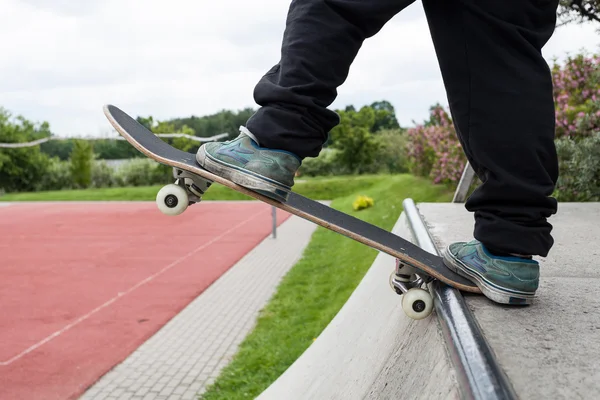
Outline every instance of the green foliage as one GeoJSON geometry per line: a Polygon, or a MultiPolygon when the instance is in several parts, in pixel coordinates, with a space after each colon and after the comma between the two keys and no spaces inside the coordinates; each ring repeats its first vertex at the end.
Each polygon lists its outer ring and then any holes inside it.
{"type": "Polygon", "coordinates": [[[146,158],[141,159],[132,159],[118,170],[119,177],[116,179],[125,186],[144,186],[148,185],[172,183],[172,169],[164,165],[158,163],[153,160],[146,158]]]}
{"type": "Polygon", "coordinates": [[[600,201],[600,131],[593,135],[577,140],[566,138],[562,138],[556,141],[557,150],[559,157],[560,172],[555,193],[557,200],[565,202],[575,201],[579,202],[600,201]]]}
{"type": "Polygon", "coordinates": [[[403,173],[408,172],[408,163],[406,151],[406,147],[408,142],[408,136],[404,130],[396,129],[386,129],[378,132],[376,138],[379,144],[375,158],[378,172],[395,173],[403,173]]]}
{"type": "Polygon", "coordinates": [[[72,177],[71,162],[61,160],[57,157],[53,157],[48,160],[47,168],[44,175],[40,178],[40,185],[36,189],[41,191],[54,190],[60,190],[73,189],[74,187],[72,177]]]}
{"type": "Polygon", "coordinates": [[[140,152],[124,140],[104,139],[94,140],[94,151],[96,159],[113,160],[136,158],[142,158],[143,156],[140,152]]]}
{"type": "Polygon", "coordinates": [[[93,148],[90,142],[86,140],[75,140],[73,148],[70,158],[72,180],[75,187],[81,188],[85,188],[89,187],[92,181],[92,165],[94,153],[93,152],[93,148]]]}
{"type": "Polygon", "coordinates": [[[102,188],[119,187],[124,185],[124,180],[123,175],[119,173],[112,168],[108,166],[104,160],[98,160],[93,163],[92,170],[91,183],[91,187],[98,188],[102,188]]]}
{"type": "MultiPolygon", "coordinates": [[[[118,159],[140,158],[144,156],[127,142],[123,140],[105,139],[95,139],[93,144],[94,148],[95,158],[109,160],[118,159]]],[[[61,160],[69,160],[76,139],[68,139],[55,139],[41,144],[41,151],[51,157],[57,157],[61,160]]]]}
{"type": "MultiPolygon", "coordinates": [[[[160,122],[152,127],[152,132],[157,134],[172,133],[179,133],[194,136],[195,134],[194,130],[186,125],[181,126],[177,129],[174,124],[170,122],[160,122]]],[[[161,138],[161,140],[165,140],[175,147],[183,151],[191,152],[196,153],[198,149],[200,144],[196,141],[185,137],[178,137],[174,138],[161,138]]]]}
{"type": "Polygon", "coordinates": [[[372,103],[370,107],[374,110],[375,116],[375,120],[371,130],[374,134],[375,133],[386,130],[401,129],[395,115],[395,110],[393,106],[387,101],[379,101],[372,103]]]}
{"type": "Polygon", "coordinates": [[[61,160],[69,160],[74,145],[74,141],[72,139],[58,140],[54,139],[43,143],[40,146],[41,151],[46,154],[50,157],[56,157],[61,160]]]}
{"type": "Polygon", "coordinates": [[[363,107],[359,112],[353,111],[339,111],[340,119],[340,124],[335,127],[331,132],[331,147],[337,150],[335,162],[345,169],[353,173],[364,173],[368,171],[370,166],[374,163],[376,154],[380,146],[380,142],[377,141],[371,131],[375,123],[375,111],[369,107],[363,107]]]}
{"type": "MultiPolygon", "coordinates": [[[[256,110],[248,108],[238,111],[224,110],[214,114],[201,117],[193,116],[185,118],[177,118],[166,121],[178,130],[186,126],[195,132],[194,134],[199,137],[208,137],[224,133],[228,133],[230,138],[237,137],[239,126],[244,125],[256,110]]],[[[152,124],[152,117],[148,118],[137,118],[142,124],[152,124]]]]}
{"type": "Polygon", "coordinates": [[[347,174],[348,170],[337,162],[338,150],[330,148],[326,148],[321,151],[318,157],[304,159],[298,173],[301,176],[319,176],[342,175],[347,174]]]}
{"type": "MultiPolygon", "coordinates": [[[[49,161],[49,157],[41,152],[39,146],[34,147],[14,148],[0,148],[0,189],[7,192],[29,190],[36,190],[43,184],[42,177],[46,175],[49,161]]],[[[34,124],[21,116],[13,117],[5,108],[0,108],[0,143],[23,143],[50,136],[49,123],[34,124]]]]}

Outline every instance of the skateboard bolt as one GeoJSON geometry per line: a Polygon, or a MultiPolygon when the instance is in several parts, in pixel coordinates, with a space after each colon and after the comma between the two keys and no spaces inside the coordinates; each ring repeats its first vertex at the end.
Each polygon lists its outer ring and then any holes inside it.
{"type": "Polygon", "coordinates": [[[166,196],[164,201],[166,205],[170,208],[173,208],[177,206],[178,202],[177,196],[170,194],[166,196]]]}
{"type": "Polygon", "coordinates": [[[416,312],[422,312],[426,307],[426,306],[425,302],[421,300],[416,300],[412,305],[413,310],[416,312]]]}

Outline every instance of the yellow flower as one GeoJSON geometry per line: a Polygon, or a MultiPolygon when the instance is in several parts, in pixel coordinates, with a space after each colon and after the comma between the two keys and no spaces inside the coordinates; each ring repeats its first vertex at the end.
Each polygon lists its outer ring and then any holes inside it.
{"type": "Polygon", "coordinates": [[[367,196],[362,196],[362,195],[357,197],[353,203],[353,209],[356,211],[363,209],[365,209],[373,206],[375,201],[371,198],[367,196]]]}

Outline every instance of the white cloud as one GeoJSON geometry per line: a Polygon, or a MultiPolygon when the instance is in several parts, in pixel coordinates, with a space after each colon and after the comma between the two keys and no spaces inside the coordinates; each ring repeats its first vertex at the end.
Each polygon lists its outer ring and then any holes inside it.
{"type": "MultiPolygon", "coordinates": [[[[61,135],[94,135],[111,130],[100,109],[104,103],[114,103],[133,115],[151,115],[159,119],[192,115],[206,115],[220,110],[256,107],[251,94],[255,83],[279,58],[280,44],[289,2],[278,0],[256,0],[245,2],[239,0],[201,1],[175,0],[168,1],[108,0],[92,2],[76,2],[64,0],[3,0],[0,18],[0,38],[3,44],[3,55],[0,61],[0,105],[29,119],[50,122],[53,131],[61,135]]],[[[419,2],[395,17],[377,36],[365,42],[333,107],[343,107],[348,104],[359,106],[383,99],[389,100],[396,108],[398,118],[403,125],[426,118],[429,106],[437,102],[447,103],[427,24],[419,2]]],[[[591,26],[571,25],[558,30],[544,51],[547,59],[580,49],[597,50],[598,35],[591,26]]]]}

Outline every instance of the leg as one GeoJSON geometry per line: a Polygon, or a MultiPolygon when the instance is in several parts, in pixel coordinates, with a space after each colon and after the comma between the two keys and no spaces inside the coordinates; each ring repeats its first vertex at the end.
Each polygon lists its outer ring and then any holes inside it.
{"type": "Polygon", "coordinates": [[[539,278],[539,264],[526,257],[497,257],[498,253],[546,256],[553,243],[547,218],[556,212],[557,202],[551,197],[558,175],[558,163],[554,143],[554,107],[550,69],[541,54],[541,49],[554,32],[558,0],[423,0],[444,80],[455,125],[466,155],[483,183],[467,201],[466,208],[475,213],[475,237],[479,242],[453,244],[446,251],[445,259],[449,267],[473,279],[489,298],[504,303],[528,303],[537,289],[539,278]]]}
{"type": "Polygon", "coordinates": [[[541,48],[550,38],[554,30],[558,0],[423,0],[441,67],[456,128],[467,156],[483,183],[467,201],[466,208],[476,214],[475,238],[501,252],[546,256],[553,243],[550,224],[546,220],[557,211],[557,201],[551,197],[558,175],[558,164],[554,141],[555,116],[550,69],[541,54],[541,48]]]}
{"type": "Polygon", "coordinates": [[[327,109],[336,97],[337,89],[346,79],[351,65],[365,39],[374,35],[383,27],[385,23],[415,0],[293,0],[288,13],[286,30],[283,38],[280,61],[258,83],[254,92],[257,103],[262,106],[249,120],[241,135],[233,141],[222,144],[209,143],[201,146],[196,157],[200,165],[218,175],[277,200],[286,200],[293,184],[294,176],[303,158],[317,156],[327,138],[328,132],[340,121],[336,113],[327,109]]]}
{"type": "Polygon", "coordinates": [[[248,121],[247,128],[255,135],[262,146],[290,151],[301,157],[317,157],[328,133],[339,121],[337,114],[327,108],[336,98],[337,88],[346,80],[350,67],[365,39],[376,34],[388,20],[415,0],[293,0],[290,7],[281,50],[281,60],[259,82],[254,90],[255,101],[262,106],[248,121]]]}

